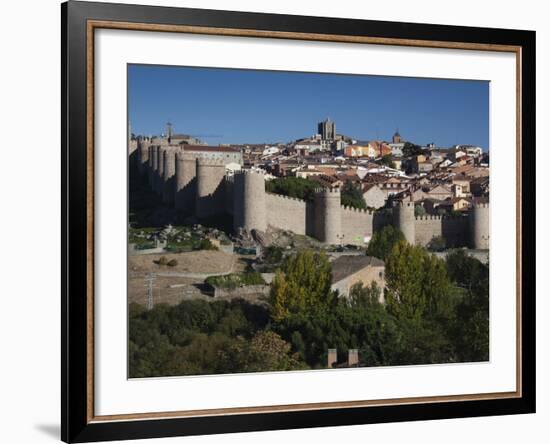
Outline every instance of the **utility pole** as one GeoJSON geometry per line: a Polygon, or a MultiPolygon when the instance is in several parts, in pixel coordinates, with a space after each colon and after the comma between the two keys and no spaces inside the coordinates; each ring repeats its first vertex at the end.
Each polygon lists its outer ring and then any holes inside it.
{"type": "Polygon", "coordinates": [[[152,273],[148,273],[145,278],[146,285],[145,285],[147,289],[147,299],[146,306],[147,310],[151,310],[152,309],[154,305],[153,296],[153,290],[155,286],[154,284],[156,279],[156,275],[152,273]]]}

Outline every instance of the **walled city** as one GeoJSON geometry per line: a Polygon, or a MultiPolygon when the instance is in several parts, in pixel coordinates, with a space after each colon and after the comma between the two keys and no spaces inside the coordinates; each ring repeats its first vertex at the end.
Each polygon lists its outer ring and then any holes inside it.
{"type": "Polygon", "coordinates": [[[237,145],[209,146],[190,136],[169,134],[158,137],[131,137],[129,142],[131,167],[140,181],[147,184],[162,200],[164,204],[200,220],[223,214],[232,216],[234,233],[265,232],[269,229],[288,230],[300,235],[307,235],[329,245],[366,245],[375,231],[391,224],[402,231],[409,243],[427,246],[435,239],[441,240],[446,247],[466,247],[478,250],[489,250],[489,178],[488,155],[478,147],[456,145],[451,148],[437,148],[433,144],[423,147],[402,140],[397,131],[389,143],[379,141],[361,142],[336,134],[334,121],[319,122],[319,133],[309,139],[295,141],[286,145],[237,145]],[[307,200],[266,191],[266,182],[289,177],[303,178],[315,183],[314,199],[307,200]],[[348,183],[360,190],[367,208],[342,205],[342,190],[348,183]]]}
{"type": "Polygon", "coordinates": [[[197,136],[173,133],[170,123],[162,136],[129,135],[129,224],[128,287],[131,377],[350,367],[484,361],[488,359],[488,270],[490,238],[489,152],[471,144],[440,147],[404,141],[397,130],[390,141],[362,141],[336,132],[336,124],[328,119],[319,123],[314,136],[283,143],[207,145],[197,136]]]}

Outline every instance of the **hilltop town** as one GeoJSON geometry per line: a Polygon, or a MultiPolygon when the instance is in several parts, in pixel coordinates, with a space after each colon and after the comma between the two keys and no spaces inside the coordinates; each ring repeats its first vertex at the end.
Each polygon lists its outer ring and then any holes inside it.
{"type": "Polygon", "coordinates": [[[410,243],[425,245],[436,244],[440,248],[461,246],[483,250],[489,247],[489,154],[476,146],[464,145],[442,148],[434,145],[420,146],[404,140],[397,130],[390,141],[360,141],[336,133],[336,124],[328,119],[318,124],[318,132],[312,137],[283,144],[268,144],[207,146],[192,136],[173,134],[169,125],[166,135],[158,137],[137,137],[130,140],[131,172],[160,196],[164,204],[198,220],[226,214],[233,218],[233,231],[265,233],[268,227],[310,236],[326,244],[365,246],[375,230],[392,223],[403,232],[410,243]]]}
{"type": "MultiPolygon", "coordinates": [[[[486,308],[490,235],[489,230],[489,153],[476,145],[441,147],[430,144],[424,146],[404,139],[397,130],[389,140],[362,141],[336,132],[336,123],[328,119],[319,123],[313,136],[283,143],[208,145],[195,136],[174,133],[171,123],[160,136],[129,135],[129,213],[128,300],[131,305],[131,326],[148,318],[137,306],[152,310],[158,303],[197,311],[196,303],[207,303],[200,309],[209,312],[212,301],[223,303],[224,310],[235,309],[248,318],[251,304],[265,315],[254,314],[249,322],[260,325],[254,331],[264,339],[264,316],[271,316],[276,325],[286,320],[291,312],[276,298],[314,290],[288,290],[283,277],[296,267],[327,277],[322,298],[342,300],[342,305],[357,313],[357,301],[375,299],[380,306],[369,310],[380,310],[394,322],[406,304],[396,289],[395,277],[400,273],[411,273],[418,286],[410,297],[428,298],[423,292],[438,292],[436,283],[430,291],[426,279],[441,283],[440,293],[431,296],[480,313],[476,326],[482,346],[472,355],[467,349],[440,357],[407,356],[415,362],[447,362],[466,359],[483,360],[486,354],[485,330],[488,320],[486,308]],[[478,269],[476,291],[482,303],[468,298],[459,303],[464,272],[478,269]],[[401,269],[395,263],[403,263],[412,269],[401,269]],[[396,244],[405,250],[391,250],[396,244]],[[413,272],[415,262],[420,268],[413,272]]],[[[371,365],[368,357],[347,340],[337,352],[325,337],[312,355],[304,354],[295,368],[371,365]]],[[[271,339],[291,354],[291,346],[275,335],[271,339]]],[[[179,369],[172,374],[196,374],[207,370],[179,369]]],[[[148,376],[156,373],[134,369],[134,376],[148,376]]],[[[405,354],[398,358],[382,360],[387,364],[400,363],[405,354]]],[[[135,369],[152,358],[136,358],[135,369]]],[[[131,341],[138,343],[139,332],[131,330],[131,341]]],[[[242,334],[232,330],[228,337],[240,339],[242,334]]],[[[296,337],[290,329],[285,340],[296,337]]],[[[459,329],[466,328],[466,319],[459,329]]],[[[240,367],[230,371],[245,371],[240,367]]]]}

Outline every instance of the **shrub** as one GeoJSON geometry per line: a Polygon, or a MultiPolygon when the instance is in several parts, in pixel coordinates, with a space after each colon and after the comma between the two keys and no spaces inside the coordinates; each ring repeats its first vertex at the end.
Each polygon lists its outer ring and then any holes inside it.
{"type": "Polygon", "coordinates": [[[351,181],[347,181],[343,187],[341,193],[341,205],[347,206],[358,209],[368,209],[365,201],[360,187],[355,185],[351,181]]]}
{"type": "Polygon", "coordinates": [[[199,250],[218,250],[218,248],[208,239],[203,239],[197,244],[196,249],[199,250]]]}
{"type": "Polygon", "coordinates": [[[427,250],[437,252],[445,250],[446,246],[446,244],[445,239],[441,236],[434,236],[430,241],[427,246],[427,250]]]}
{"type": "Polygon", "coordinates": [[[158,265],[162,265],[161,266],[169,264],[168,263],[168,261],[166,257],[165,256],[161,256],[158,260],[154,260],[153,262],[158,265]]]}
{"type": "Polygon", "coordinates": [[[241,286],[256,285],[264,285],[265,283],[260,273],[256,272],[248,272],[244,273],[235,273],[227,275],[217,276],[213,276],[209,277],[204,281],[208,284],[214,287],[222,288],[232,290],[237,288],[241,286]]]}
{"type": "Polygon", "coordinates": [[[277,264],[281,262],[283,258],[283,250],[281,247],[275,246],[271,246],[267,247],[264,251],[263,256],[266,263],[271,264],[277,264]]]}

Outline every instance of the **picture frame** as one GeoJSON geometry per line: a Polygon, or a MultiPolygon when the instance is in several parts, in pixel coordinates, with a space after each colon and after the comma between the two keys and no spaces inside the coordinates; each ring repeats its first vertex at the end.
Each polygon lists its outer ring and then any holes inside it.
{"type": "Polygon", "coordinates": [[[301,428],[498,415],[534,413],[536,396],[535,375],[535,147],[535,32],[527,31],[313,17],[70,1],[61,6],[62,38],[62,127],[62,317],[61,434],[64,442],[83,442],[301,428]],[[94,34],[99,28],[138,32],[145,37],[152,32],[291,41],[373,45],[445,50],[467,50],[491,53],[509,53],[516,56],[516,171],[507,172],[516,179],[516,215],[515,257],[516,275],[516,324],[509,327],[516,332],[516,390],[505,392],[339,401],[320,403],[287,404],[246,407],[154,412],[139,411],[131,414],[96,415],[95,344],[95,316],[94,293],[99,277],[94,272],[96,186],[101,178],[95,169],[94,140],[96,135],[94,97],[95,50],[94,34]]]}

